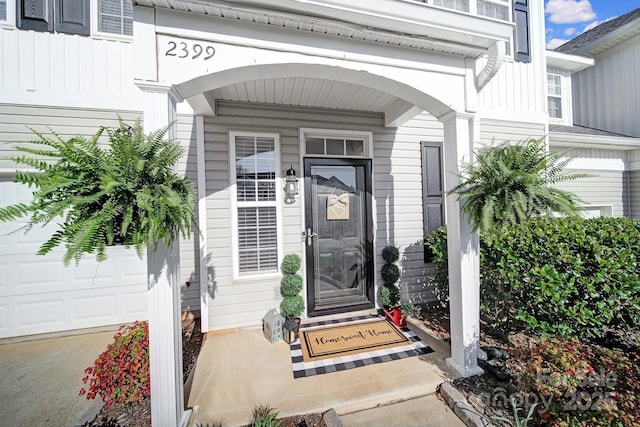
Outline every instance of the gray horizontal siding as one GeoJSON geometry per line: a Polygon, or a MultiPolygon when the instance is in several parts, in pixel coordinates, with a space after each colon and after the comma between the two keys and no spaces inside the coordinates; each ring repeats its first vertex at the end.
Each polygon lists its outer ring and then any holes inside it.
{"type": "Polygon", "coordinates": [[[16,153],[13,147],[14,143],[29,141],[37,138],[29,128],[51,137],[51,129],[63,138],[67,138],[78,135],[89,137],[94,135],[100,126],[118,126],[118,113],[126,122],[132,122],[142,116],[141,112],[127,111],[112,111],[47,107],[0,104],[0,135],[2,135],[0,146],[0,170],[16,170],[16,165],[8,158],[16,153]]]}
{"type": "Polygon", "coordinates": [[[510,141],[514,142],[530,138],[539,138],[545,136],[545,130],[542,124],[488,119],[482,119],[480,123],[480,139],[483,144],[499,143],[505,141],[510,141]]]}
{"type": "Polygon", "coordinates": [[[630,171],[630,209],[632,218],[640,219],[640,170],[630,171]]]}
{"type": "Polygon", "coordinates": [[[629,216],[628,184],[625,179],[625,175],[623,171],[588,171],[582,171],[593,175],[593,177],[567,182],[559,183],[557,187],[564,190],[572,192],[579,196],[586,205],[609,205],[613,206],[613,217],[629,216]]]}
{"type": "Polygon", "coordinates": [[[381,257],[382,249],[389,244],[400,248],[400,263],[401,273],[400,285],[402,298],[415,303],[424,303],[434,301],[433,288],[429,281],[432,266],[424,263],[423,232],[422,172],[421,141],[443,141],[443,126],[432,116],[424,112],[398,128],[384,128],[374,132],[374,163],[377,230],[376,239],[377,262],[376,283],[382,283],[380,269],[384,262],[381,257]]]}

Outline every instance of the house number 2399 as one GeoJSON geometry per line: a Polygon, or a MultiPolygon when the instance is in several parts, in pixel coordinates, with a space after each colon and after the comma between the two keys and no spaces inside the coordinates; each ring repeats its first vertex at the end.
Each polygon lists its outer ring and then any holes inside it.
{"type": "Polygon", "coordinates": [[[215,54],[215,48],[209,45],[205,47],[197,43],[193,43],[189,44],[185,42],[168,41],[168,48],[165,53],[165,56],[174,56],[183,59],[189,58],[194,60],[202,56],[202,60],[210,60],[215,54]]]}

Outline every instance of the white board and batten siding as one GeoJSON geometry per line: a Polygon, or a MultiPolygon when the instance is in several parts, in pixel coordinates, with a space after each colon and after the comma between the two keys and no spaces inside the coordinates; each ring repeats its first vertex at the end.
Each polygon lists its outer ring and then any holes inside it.
{"type": "Polygon", "coordinates": [[[640,102],[640,81],[637,74],[640,69],[640,35],[625,42],[613,49],[608,50],[597,56],[595,66],[576,73],[572,76],[574,122],[579,125],[618,133],[630,136],[640,137],[640,102]]]}
{"type": "MultiPolygon", "coordinates": [[[[136,251],[123,248],[110,248],[107,261],[98,263],[90,257],[85,257],[77,267],[74,263],[65,268],[62,261],[63,249],[59,247],[45,257],[35,255],[38,248],[56,229],[55,225],[39,229],[32,229],[27,235],[22,232],[10,233],[21,226],[24,220],[14,223],[0,223],[0,338],[44,333],[118,324],[147,318],[146,260],[138,258],[136,251]]],[[[79,135],[92,136],[100,125],[117,125],[116,111],[96,111],[92,110],[0,105],[0,133],[5,141],[16,142],[34,139],[26,125],[48,134],[48,126],[64,137],[79,135]]],[[[27,202],[31,196],[31,190],[13,182],[14,163],[4,159],[10,154],[11,145],[2,144],[0,156],[0,205],[5,206],[20,201],[27,202]]],[[[136,112],[120,111],[121,116],[129,122],[142,115],[136,112]]]]}
{"type": "Polygon", "coordinates": [[[28,95],[27,91],[38,91],[37,97],[54,102],[57,98],[58,104],[71,94],[82,94],[97,97],[109,96],[114,97],[132,97],[139,93],[133,82],[133,44],[129,42],[36,31],[23,31],[4,28],[0,28],[0,49],[3,53],[0,57],[0,89],[7,90],[28,95]]]}
{"type": "MultiPolygon", "coordinates": [[[[217,117],[204,117],[207,208],[207,228],[210,283],[209,304],[209,330],[215,330],[258,325],[266,312],[280,304],[279,286],[281,278],[280,274],[233,280],[231,225],[228,134],[230,130],[280,133],[281,140],[280,177],[292,165],[302,175],[299,148],[299,128],[354,130],[373,132],[374,157],[373,162],[376,211],[376,283],[381,283],[379,268],[382,264],[380,255],[383,247],[390,244],[399,246],[404,257],[403,272],[407,284],[426,280],[423,269],[416,264],[422,263],[422,233],[423,225],[421,180],[420,141],[442,138],[442,126],[430,116],[421,116],[399,129],[382,128],[383,120],[381,114],[264,106],[235,103],[219,103],[217,110],[217,117]],[[420,279],[410,277],[420,273],[420,279]]],[[[302,254],[301,232],[303,227],[299,195],[293,204],[283,204],[281,235],[283,242],[283,254],[292,253],[302,254]]]]}

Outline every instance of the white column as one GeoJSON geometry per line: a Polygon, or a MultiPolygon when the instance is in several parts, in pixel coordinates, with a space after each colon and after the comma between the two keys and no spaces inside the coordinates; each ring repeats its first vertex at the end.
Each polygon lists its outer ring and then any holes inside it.
{"type": "MultiPolygon", "coordinates": [[[[155,249],[152,245],[147,249],[148,281],[148,305],[152,425],[156,427],[173,427],[186,425],[190,413],[184,410],[184,395],[182,373],[181,301],[180,297],[179,256],[179,244],[176,240],[169,248],[161,243],[155,249]]],[[[183,99],[168,85],[137,81],[136,85],[145,93],[143,125],[147,134],[175,121],[176,115],[176,104],[183,99]]],[[[174,139],[176,133],[174,125],[165,136],[169,139],[174,139]]]]}
{"type": "MultiPolygon", "coordinates": [[[[472,233],[466,217],[460,210],[460,204],[455,195],[446,196],[445,205],[447,230],[450,307],[451,350],[451,357],[446,360],[452,366],[464,377],[483,373],[477,364],[479,345],[479,238],[478,233],[472,233]]],[[[445,187],[448,191],[459,182],[459,174],[463,163],[472,161],[473,139],[473,114],[454,112],[438,118],[444,125],[444,155],[445,187]]]]}

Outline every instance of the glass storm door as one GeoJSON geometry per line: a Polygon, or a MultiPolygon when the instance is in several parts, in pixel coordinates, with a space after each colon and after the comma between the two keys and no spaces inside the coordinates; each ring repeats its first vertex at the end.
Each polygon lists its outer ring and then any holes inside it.
{"type": "Polygon", "coordinates": [[[304,160],[305,178],[307,288],[308,316],[314,316],[372,308],[374,304],[372,251],[373,247],[371,208],[371,160],[333,159],[314,159],[308,158],[304,160]]]}

